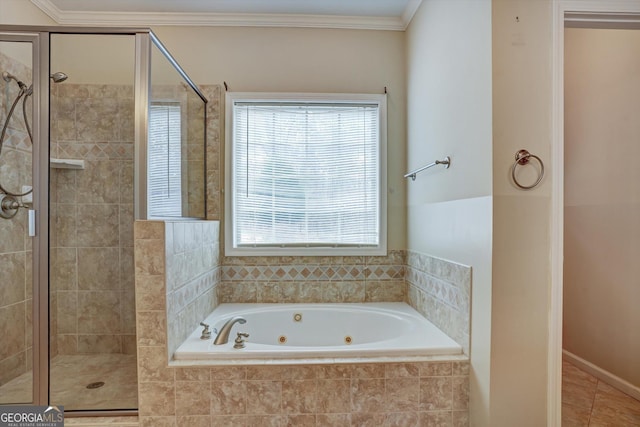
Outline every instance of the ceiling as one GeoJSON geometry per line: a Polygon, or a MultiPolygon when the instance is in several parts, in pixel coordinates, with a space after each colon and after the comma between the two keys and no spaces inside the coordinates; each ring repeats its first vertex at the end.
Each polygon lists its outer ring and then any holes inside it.
{"type": "Polygon", "coordinates": [[[402,31],[406,28],[422,0],[107,0],[30,0],[38,7],[58,23],[64,25],[113,25],[120,26],[185,25],[245,26],[336,28],[370,29],[402,31]]]}

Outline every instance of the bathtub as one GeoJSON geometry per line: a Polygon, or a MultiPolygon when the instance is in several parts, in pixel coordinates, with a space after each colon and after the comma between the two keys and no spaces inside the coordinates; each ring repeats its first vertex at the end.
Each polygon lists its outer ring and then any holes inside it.
{"type": "Polygon", "coordinates": [[[236,323],[231,330],[228,343],[220,345],[213,345],[216,334],[215,329],[210,339],[201,340],[202,327],[198,327],[179,347],[174,354],[175,361],[237,360],[252,359],[260,360],[332,358],[350,358],[462,355],[462,347],[406,303],[366,303],[362,304],[324,303],[320,304],[220,304],[203,322],[219,331],[227,320],[235,316],[243,316],[246,320],[245,324],[236,323]],[[238,332],[249,334],[242,349],[234,349],[234,343],[238,332]]]}

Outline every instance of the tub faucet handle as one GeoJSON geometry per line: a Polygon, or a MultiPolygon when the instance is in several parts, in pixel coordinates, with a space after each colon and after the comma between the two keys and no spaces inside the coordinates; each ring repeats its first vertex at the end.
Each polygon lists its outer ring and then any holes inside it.
{"type": "Polygon", "coordinates": [[[240,349],[245,347],[245,343],[244,338],[250,337],[248,333],[239,332],[237,333],[237,337],[235,340],[234,348],[236,349],[240,349]]]}
{"type": "Polygon", "coordinates": [[[210,325],[203,323],[205,322],[200,322],[200,326],[203,326],[204,328],[201,335],[200,339],[204,340],[206,339],[210,339],[211,337],[211,332],[209,329],[210,325]]]}

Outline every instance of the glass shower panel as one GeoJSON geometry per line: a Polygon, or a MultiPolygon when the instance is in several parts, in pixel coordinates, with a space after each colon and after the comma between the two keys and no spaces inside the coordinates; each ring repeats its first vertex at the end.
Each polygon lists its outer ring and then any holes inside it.
{"type": "Polygon", "coordinates": [[[0,404],[29,403],[33,401],[32,349],[33,345],[32,328],[33,292],[32,269],[32,242],[27,233],[27,207],[31,204],[32,168],[32,142],[28,128],[33,122],[31,94],[32,70],[32,44],[27,42],[0,41],[0,115],[0,207],[0,296],[0,335],[2,339],[0,346],[0,404]]]}
{"type": "Polygon", "coordinates": [[[123,34],[96,35],[84,34],[51,34],[51,73],[63,73],[69,78],[51,82],[50,175],[50,402],[70,410],[137,409],[137,389],[133,250],[134,192],[134,102],[135,36],[123,34]]]}
{"type": "Polygon", "coordinates": [[[154,43],[151,54],[151,70],[148,145],[148,217],[172,217],[205,218],[205,103],[181,75],[158,47],[154,43]]]}

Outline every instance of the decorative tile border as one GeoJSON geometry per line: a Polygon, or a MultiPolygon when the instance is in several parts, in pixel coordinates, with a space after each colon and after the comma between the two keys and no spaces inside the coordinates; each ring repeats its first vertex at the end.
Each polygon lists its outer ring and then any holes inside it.
{"type": "Polygon", "coordinates": [[[404,251],[394,250],[387,256],[365,257],[297,257],[293,256],[273,257],[223,257],[222,278],[218,296],[221,303],[236,302],[308,302],[361,302],[406,301],[406,288],[404,280],[404,251]]]}
{"type": "Polygon", "coordinates": [[[249,280],[264,281],[331,281],[340,280],[344,281],[355,280],[363,280],[365,277],[365,267],[361,265],[321,266],[297,265],[288,265],[284,266],[223,266],[223,280],[228,281],[238,281],[240,282],[249,280]]]}
{"type": "Polygon", "coordinates": [[[93,160],[106,159],[114,159],[133,160],[134,152],[134,147],[133,143],[101,143],[97,142],[93,143],[63,142],[58,142],[56,145],[57,151],[56,155],[60,158],[93,160]]]}

